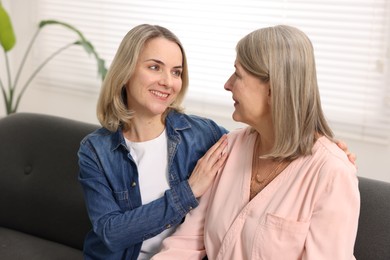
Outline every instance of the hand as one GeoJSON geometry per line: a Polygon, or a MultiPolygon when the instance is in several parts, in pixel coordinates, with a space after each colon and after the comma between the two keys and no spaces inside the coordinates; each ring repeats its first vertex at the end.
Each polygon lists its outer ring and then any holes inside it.
{"type": "Polygon", "coordinates": [[[342,149],[346,154],[351,163],[354,163],[352,164],[356,165],[355,160],[356,162],[356,156],[353,152],[352,154],[348,149],[348,147],[346,143],[340,140],[336,140],[336,143],[340,149],[342,149]]]}
{"type": "Polygon", "coordinates": [[[227,158],[227,154],[225,151],[227,144],[227,136],[223,135],[218,142],[211,147],[203,157],[199,159],[188,181],[191,188],[195,197],[197,198],[204,194],[207,190],[213,181],[218,171],[225,163],[227,158]]]}

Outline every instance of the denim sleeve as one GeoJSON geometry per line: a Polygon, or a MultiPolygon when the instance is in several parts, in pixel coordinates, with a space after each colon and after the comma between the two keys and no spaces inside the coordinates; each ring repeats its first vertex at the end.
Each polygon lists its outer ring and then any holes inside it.
{"type": "Polygon", "coordinates": [[[217,140],[223,135],[228,133],[228,130],[224,128],[224,127],[217,124],[213,121],[211,120],[207,120],[208,124],[210,125],[210,129],[213,131],[214,135],[217,139],[217,140]]]}
{"type": "MultiPolygon", "coordinates": [[[[123,250],[143,241],[160,233],[164,230],[180,223],[186,214],[193,208],[197,207],[198,202],[193,195],[187,180],[178,183],[170,189],[165,192],[164,196],[145,205],[132,205],[129,210],[123,211],[118,203],[118,199],[126,199],[126,196],[131,196],[131,188],[126,192],[120,192],[115,194],[111,188],[112,184],[103,169],[102,163],[98,158],[97,154],[90,143],[86,142],[81,145],[78,153],[79,159],[79,180],[83,188],[88,213],[95,233],[106,247],[113,251],[123,250]]],[[[127,199],[128,203],[133,203],[134,200],[127,199]]]]}

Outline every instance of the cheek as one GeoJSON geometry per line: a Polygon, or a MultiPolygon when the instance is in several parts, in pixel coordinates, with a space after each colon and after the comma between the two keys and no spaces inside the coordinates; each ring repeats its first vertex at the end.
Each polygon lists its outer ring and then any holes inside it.
{"type": "Polygon", "coordinates": [[[181,79],[177,79],[177,81],[176,79],[173,85],[173,88],[176,93],[179,93],[181,91],[182,87],[182,81],[181,79]]]}
{"type": "Polygon", "coordinates": [[[254,93],[251,94],[253,95],[247,95],[246,98],[247,102],[246,103],[246,107],[248,111],[249,114],[256,115],[267,113],[269,109],[268,98],[267,100],[264,96],[254,93]]]}
{"type": "Polygon", "coordinates": [[[141,73],[138,73],[137,76],[133,76],[129,81],[128,85],[128,89],[131,93],[136,94],[134,93],[142,92],[150,83],[150,77],[145,76],[141,73]]]}
{"type": "Polygon", "coordinates": [[[144,86],[148,86],[158,81],[158,79],[153,77],[154,76],[144,73],[140,73],[140,75],[138,77],[138,81],[140,85],[144,86]]]}

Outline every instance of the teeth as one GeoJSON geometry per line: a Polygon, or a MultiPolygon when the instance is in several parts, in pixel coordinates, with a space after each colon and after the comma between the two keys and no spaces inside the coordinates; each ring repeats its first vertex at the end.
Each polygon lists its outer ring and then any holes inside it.
{"type": "Polygon", "coordinates": [[[160,92],[152,90],[151,92],[155,95],[162,98],[167,98],[168,96],[168,94],[164,94],[160,92]]]}

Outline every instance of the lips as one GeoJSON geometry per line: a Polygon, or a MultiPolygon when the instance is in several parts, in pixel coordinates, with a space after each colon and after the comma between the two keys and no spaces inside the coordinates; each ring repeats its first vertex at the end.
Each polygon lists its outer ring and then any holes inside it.
{"type": "Polygon", "coordinates": [[[159,98],[163,98],[166,99],[169,95],[168,93],[164,93],[159,91],[154,90],[150,90],[151,93],[155,96],[159,98]]]}

